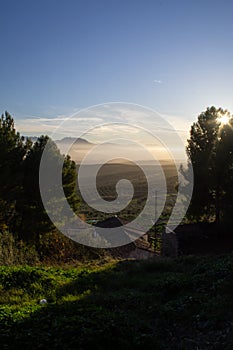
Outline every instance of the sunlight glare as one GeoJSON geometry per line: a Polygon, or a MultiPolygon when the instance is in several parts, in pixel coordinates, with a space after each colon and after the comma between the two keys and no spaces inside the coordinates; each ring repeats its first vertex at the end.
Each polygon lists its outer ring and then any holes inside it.
{"type": "Polygon", "coordinates": [[[223,125],[225,125],[229,123],[229,116],[225,114],[223,115],[222,115],[218,118],[219,122],[223,125]]]}

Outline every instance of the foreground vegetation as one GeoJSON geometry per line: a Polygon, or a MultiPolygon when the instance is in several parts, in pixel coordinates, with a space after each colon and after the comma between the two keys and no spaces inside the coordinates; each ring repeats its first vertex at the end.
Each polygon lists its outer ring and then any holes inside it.
{"type": "Polygon", "coordinates": [[[233,254],[215,257],[188,257],[175,260],[127,261],[110,262],[102,265],[90,265],[75,267],[59,267],[1,266],[0,271],[0,343],[2,349],[93,349],[223,349],[233,349],[233,300],[232,296],[233,278],[233,254]],[[48,299],[46,304],[38,303],[43,298],[48,299]]]}

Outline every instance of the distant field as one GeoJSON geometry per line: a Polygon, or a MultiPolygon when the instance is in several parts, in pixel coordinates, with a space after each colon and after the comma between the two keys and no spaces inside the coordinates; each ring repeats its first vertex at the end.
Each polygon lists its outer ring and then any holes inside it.
{"type": "MultiPolygon", "coordinates": [[[[131,163],[107,163],[102,166],[99,171],[97,176],[96,183],[97,188],[100,195],[104,200],[109,201],[115,200],[117,198],[116,187],[117,182],[122,179],[126,179],[130,181],[134,188],[134,195],[131,202],[120,214],[122,218],[131,220],[139,214],[144,206],[147,198],[148,190],[147,180],[141,168],[135,164],[131,163]]],[[[162,162],[162,167],[166,178],[167,194],[167,198],[164,213],[170,210],[174,203],[176,196],[175,186],[177,183],[177,174],[175,165],[168,162],[162,162]]],[[[100,219],[111,216],[96,211],[85,203],[82,203],[81,207],[81,211],[86,215],[87,219],[91,219],[95,218],[100,219]]],[[[85,179],[86,184],[85,189],[90,203],[94,203],[95,199],[90,188],[90,179],[95,165],[86,165],[87,169],[87,175],[85,179]]],[[[144,164],[143,168],[147,170],[151,177],[159,176],[159,169],[149,164],[144,164]]],[[[160,188],[155,188],[154,190],[159,192],[160,188]]],[[[78,170],[79,166],[77,166],[78,170]]],[[[78,191],[80,195],[79,189],[78,191]]]]}
{"type": "MultiPolygon", "coordinates": [[[[176,185],[178,182],[176,166],[171,160],[159,160],[165,176],[166,188],[162,190],[158,184],[157,184],[161,178],[161,171],[160,166],[155,165],[156,151],[155,147],[154,152],[149,155],[147,159],[139,160],[143,169],[133,162],[129,161],[130,157],[137,156],[137,148],[127,145],[107,144],[102,148],[96,150],[97,145],[91,143],[83,139],[76,140],[67,138],[56,142],[62,152],[69,152],[72,159],[76,162],[78,172],[81,163],[90,151],[94,151],[95,156],[89,160],[85,166],[86,170],[85,176],[83,180],[85,194],[89,205],[82,200],[80,211],[86,219],[102,220],[113,215],[93,209],[91,205],[97,203],[96,198],[90,185],[93,183],[92,177],[95,167],[102,163],[101,158],[113,159],[107,163],[104,161],[98,172],[96,180],[96,186],[99,194],[106,203],[106,207],[110,207],[108,203],[117,199],[116,184],[123,179],[128,179],[133,186],[134,192],[132,200],[121,212],[117,213],[123,218],[130,221],[134,219],[144,208],[148,195],[148,184],[144,172],[148,174],[149,179],[153,182],[154,186],[152,186],[154,194],[156,193],[157,203],[161,205],[163,196],[166,195],[166,201],[162,216],[169,216],[176,199],[176,185]],[[116,147],[120,154],[125,154],[125,158],[119,158],[111,157],[116,147]]],[[[121,194],[123,198],[128,198],[128,189],[124,188],[121,194]]],[[[79,187],[78,194],[82,198],[79,187]]]]}

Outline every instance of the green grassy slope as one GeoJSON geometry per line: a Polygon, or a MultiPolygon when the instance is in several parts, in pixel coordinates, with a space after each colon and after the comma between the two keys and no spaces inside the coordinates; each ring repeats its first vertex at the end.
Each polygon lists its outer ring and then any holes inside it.
{"type": "Polygon", "coordinates": [[[216,257],[188,257],[175,260],[131,261],[114,262],[98,267],[63,268],[45,267],[0,267],[0,349],[150,349],[233,349],[233,254],[216,257]],[[41,298],[46,298],[49,303],[42,305],[38,304],[41,298]]]}

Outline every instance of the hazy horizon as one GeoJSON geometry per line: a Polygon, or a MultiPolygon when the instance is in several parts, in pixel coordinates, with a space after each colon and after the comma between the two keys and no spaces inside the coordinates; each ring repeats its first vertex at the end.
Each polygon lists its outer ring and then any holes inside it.
{"type": "MultiPolygon", "coordinates": [[[[172,158],[168,156],[167,152],[162,149],[151,146],[145,145],[144,146],[147,151],[145,158],[135,157],[138,152],[137,145],[134,146],[132,145],[109,144],[107,143],[106,145],[100,144],[101,148],[102,149],[98,150],[98,144],[90,144],[92,143],[84,144],[74,144],[69,150],[69,145],[61,143],[58,140],[56,143],[59,149],[62,154],[69,154],[74,161],[79,165],[88,153],[97,148],[97,151],[95,150],[94,155],[87,160],[87,164],[99,164],[103,163],[103,159],[109,158],[109,162],[114,163],[129,163],[133,161],[130,159],[135,159],[139,162],[149,164],[153,162],[157,159],[159,161],[173,162],[172,158]],[[117,149],[121,153],[121,151],[127,151],[125,157],[123,156],[121,157],[113,156],[113,152],[116,152],[117,149]]],[[[186,163],[187,159],[177,156],[180,152],[176,152],[176,156],[175,163],[186,163]]]]}

